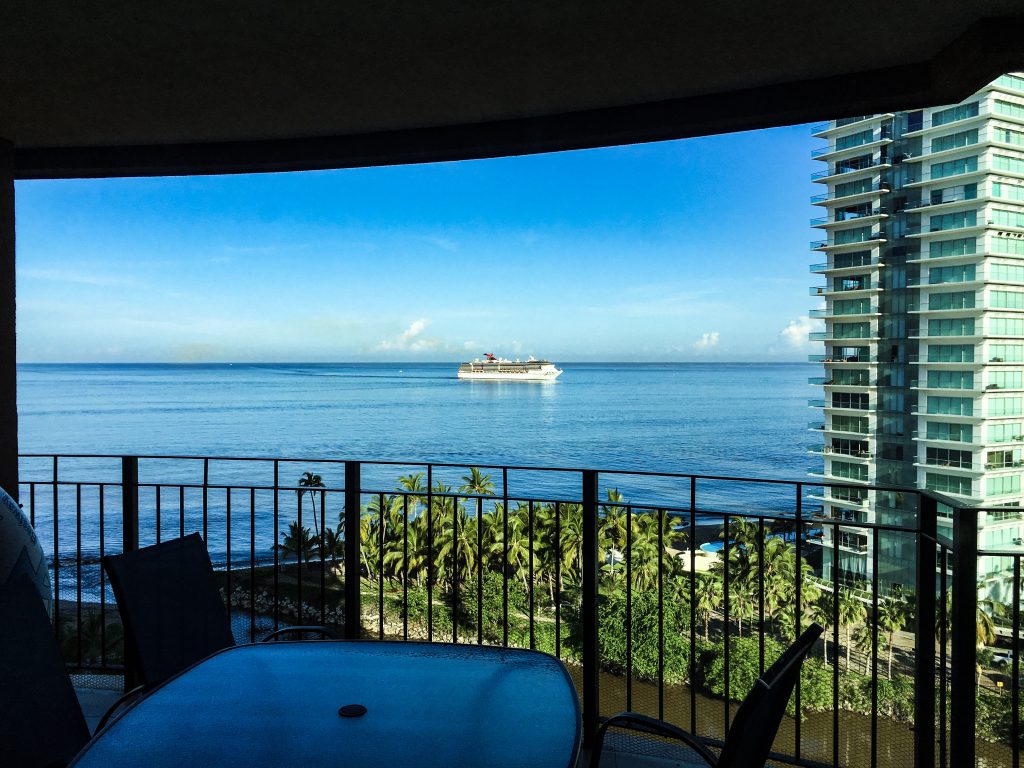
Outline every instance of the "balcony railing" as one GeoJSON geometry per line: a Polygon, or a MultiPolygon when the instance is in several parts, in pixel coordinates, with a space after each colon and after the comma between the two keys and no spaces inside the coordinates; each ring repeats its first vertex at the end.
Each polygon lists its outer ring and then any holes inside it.
{"type": "Polygon", "coordinates": [[[637,709],[677,723],[715,743],[729,727],[736,702],[799,629],[813,619],[829,627],[825,641],[806,662],[794,701],[796,717],[784,722],[771,759],[788,764],[845,767],[856,753],[871,765],[912,766],[1010,765],[1020,752],[1020,645],[1002,691],[993,685],[999,674],[984,665],[981,686],[975,676],[978,610],[986,611],[996,582],[1014,638],[1020,638],[1021,549],[984,551],[978,544],[978,510],[916,489],[873,488],[902,508],[899,524],[821,518],[805,500],[831,492],[863,494],[868,486],[837,481],[795,481],[658,472],[317,459],[23,455],[21,499],[51,560],[55,632],[69,664],[77,673],[121,675],[125,670],[117,615],[99,558],[198,530],[203,534],[223,588],[226,610],[240,641],[285,625],[315,622],[336,627],[344,636],[520,646],[548,651],[568,664],[581,693],[586,738],[592,738],[600,718],[618,709],[637,709]],[[850,565],[823,544],[854,532],[866,543],[857,563],[868,568],[856,591],[849,589],[850,565]]]}

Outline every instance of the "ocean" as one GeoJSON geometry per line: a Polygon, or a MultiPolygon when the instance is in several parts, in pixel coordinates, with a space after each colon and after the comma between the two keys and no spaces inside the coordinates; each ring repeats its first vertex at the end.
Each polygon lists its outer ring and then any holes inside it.
{"type": "MultiPolygon", "coordinates": [[[[394,490],[397,476],[422,469],[417,462],[455,463],[463,467],[436,471],[433,477],[457,488],[470,465],[501,465],[668,472],[802,481],[821,462],[806,452],[817,436],[806,429],[814,414],[807,408],[807,397],[816,393],[806,381],[819,370],[808,364],[728,363],[649,364],[615,363],[568,363],[555,383],[458,381],[455,363],[346,364],[27,364],[19,366],[19,437],[21,454],[97,454],[304,459],[282,465],[280,485],[295,485],[304,471],[318,472],[328,486],[342,486],[342,466],[315,463],[314,459],[410,462],[408,466],[366,466],[363,488],[394,490]]],[[[700,508],[750,511],[752,501],[769,511],[793,509],[792,488],[701,481],[700,508]]],[[[614,486],[629,500],[684,506],[689,502],[688,484],[678,480],[609,474],[602,476],[602,496],[614,486]]],[[[510,494],[552,499],[580,498],[579,473],[510,472],[510,494]]],[[[60,480],[117,483],[121,479],[118,460],[61,459],[60,480]]],[[[209,482],[230,485],[272,485],[271,463],[217,462],[209,482]]],[[[150,460],[139,465],[142,483],[200,483],[202,463],[150,460]]],[[[98,553],[98,490],[88,485],[82,493],[81,550],[90,557],[98,553]]],[[[73,485],[61,488],[61,549],[77,546],[78,520],[65,520],[78,506],[73,485]]],[[[208,505],[211,551],[227,550],[222,535],[226,501],[214,493],[208,505]]],[[[153,541],[155,488],[140,491],[142,542],[153,541]]],[[[53,475],[49,459],[22,460],[22,480],[48,481],[53,475]]],[[[177,530],[177,491],[165,498],[161,531],[170,536],[177,530]]],[[[189,488],[187,530],[197,529],[197,496],[189,488]]],[[[265,554],[273,540],[273,529],[262,524],[256,548],[265,554]]],[[[244,494],[233,496],[236,526],[249,501],[244,494]]],[[[38,485],[37,505],[48,508],[47,486],[38,485]]],[[[107,542],[117,542],[120,533],[107,521],[107,542]]],[[[257,501],[259,516],[267,514],[264,496],[257,501]]],[[[489,470],[500,490],[501,473],[489,470]]],[[[45,545],[53,546],[48,533],[41,530],[45,545]]]]}
{"type": "Polygon", "coordinates": [[[203,364],[199,365],[25,364],[18,368],[20,452],[343,458],[634,469],[799,479],[812,463],[804,450],[815,440],[806,427],[813,414],[807,407],[807,397],[816,393],[806,382],[818,369],[808,364],[722,363],[665,364],[565,363],[563,376],[555,383],[458,381],[455,363],[402,363],[394,364],[203,364]]]}

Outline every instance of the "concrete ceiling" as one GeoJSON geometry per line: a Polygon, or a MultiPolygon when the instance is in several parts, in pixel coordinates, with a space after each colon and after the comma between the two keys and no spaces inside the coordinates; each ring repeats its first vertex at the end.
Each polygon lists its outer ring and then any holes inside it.
{"type": "Polygon", "coordinates": [[[744,0],[349,0],[270,1],[155,0],[5,0],[0,6],[0,136],[14,143],[16,172],[21,178],[286,170],[478,157],[679,137],[954,101],[1004,70],[1024,68],[1024,3],[1020,0],[790,0],[779,4],[744,0]]]}

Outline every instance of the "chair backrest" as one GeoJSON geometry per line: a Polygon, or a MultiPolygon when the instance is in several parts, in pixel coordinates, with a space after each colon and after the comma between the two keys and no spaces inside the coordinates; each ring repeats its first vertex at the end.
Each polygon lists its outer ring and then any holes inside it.
{"type": "Polygon", "coordinates": [[[104,558],[103,566],[109,577],[125,630],[126,653],[133,654],[142,684],[161,682],[214,652],[234,644],[229,621],[204,541],[197,532],[188,536],[123,554],[104,558]]]}
{"type": "Polygon", "coordinates": [[[36,586],[24,575],[0,586],[0,723],[0,765],[33,768],[67,764],[89,740],[89,732],[82,711],[54,636],[53,629],[36,586]]]}
{"type": "Polygon", "coordinates": [[[765,672],[757,681],[740,706],[733,721],[718,761],[719,768],[746,768],[753,766],[760,768],[765,764],[790,698],[798,680],[802,662],[824,630],[818,624],[812,624],[765,672]]]}

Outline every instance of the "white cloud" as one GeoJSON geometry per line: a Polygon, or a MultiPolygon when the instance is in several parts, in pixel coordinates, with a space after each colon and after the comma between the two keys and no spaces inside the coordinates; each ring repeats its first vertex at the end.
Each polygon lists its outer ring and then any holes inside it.
{"type": "Polygon", "coordinates": [[[720,333],[716,331],[704,333],[693,345],[695,350],[702,351],[710,349],[718,345],[720,338],[720,333]]]}
{"type": "Polygon", "coordinates": [[[812,320],[808,317],[802,317],[791,321],[781,332],[780,335],[789,346],[800,349],[808,347],[810,343],[808,339],[808,335],[813,329],[812,320]]]}
{"type": "Polygon", "coordinates": [[[126,286],[137,285],[136,281],[131,278],[93,272],[83,272],[71,269],[59,268],[20,268],[17,272],[17,278],[44,281],[61,282],[93,286],[126,286]]]}
{"type": "Polygon", "coordinates": [[[391,339],[385,339],[379,342],[374,349],[378,351],[396,351],[425,352],[437,350],[442,346],[438,339],[421,337],[428,322],[424,317],[412,322],[409,327],[396,337],[391,339]]]}

